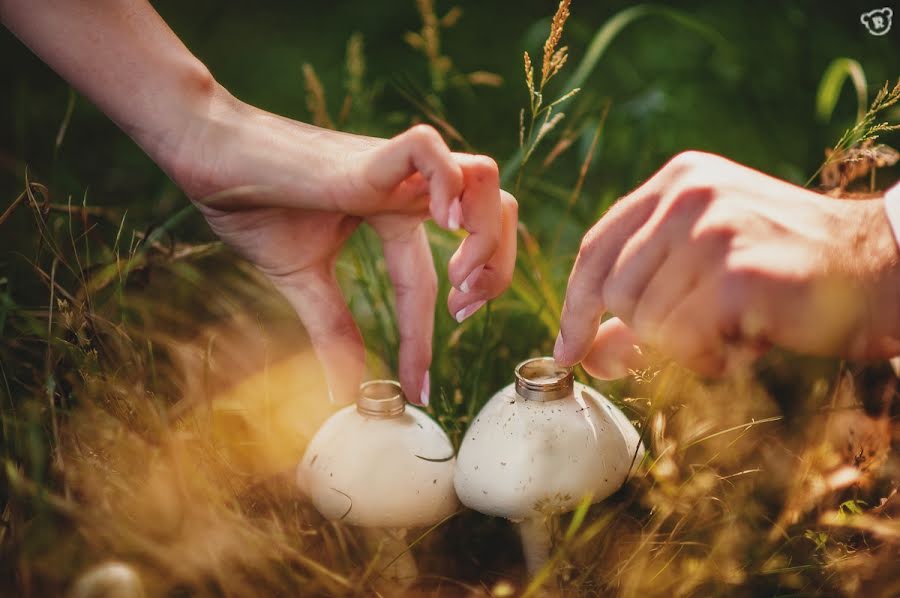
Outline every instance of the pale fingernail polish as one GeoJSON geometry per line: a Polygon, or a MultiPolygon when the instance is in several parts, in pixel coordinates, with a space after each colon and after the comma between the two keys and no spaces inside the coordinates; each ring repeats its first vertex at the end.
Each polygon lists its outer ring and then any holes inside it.
{"type": "Polygon", "coordinates": [[[422,387],[420,393],[420,402],[423,406],[427,407],[429,405],[430,397],[430,373],[427,369],[423,378],[422,387]]]}
{"type": "Polygon", "coordinates": [[[448,212],[448,229],[455,231],[460,228],[461,214],[461,204],[458,196],[451,201],[448,212]]]}
{"type": "Polygon", "coordinates": [[[564,350],[564,342],[561,331],[560,331],[555,342],[553,354],[556,359],[559,359],[564,350]]]}
{"type": "Polygon", "coordinates": [[[468,293],[473,287],[479,276],[484,269],[484,265],[480,265],[473,270],[465,279],[460,286],[460,291],[464,293],[468,293]]]}
{"type": "Polygon", "coordinates": [[[461,309],[455,314],[455,318],[458,323],[462,323],[466,319],[472,315],[486,303],[486,300],[480,300],[465,307],[461,309]]]}

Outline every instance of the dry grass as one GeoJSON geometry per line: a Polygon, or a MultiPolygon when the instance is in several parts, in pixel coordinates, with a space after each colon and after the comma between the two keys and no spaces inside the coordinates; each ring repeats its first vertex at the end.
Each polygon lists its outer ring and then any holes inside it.
{"type": "MultiPolygon", "coordinates": [[[[331,410],[321,376],[296,319],[274,290],[217,244],[186,244],[176,241],[191,209],[148,231],[131,223],[122,211],[53,206],[44,187],[27,180],[24,193],[2,215],[0,226],[31,226],[34,244],[21,249],[21,261],[30,264],[37,302],[24,304],[0,276],[0,409],[4,455],[0,595],[59,596],[89,567],[112,559],[133,566],[151,596],[368,595],[380,588],[377,560],[353,528],[323,520],[295,488],[292,472],[308,439],[331,410]]],[[[866,367],[775,353],[754,370],[720,382],[702,381],[665,362],[605,389],[637,423],[650,451],[637,476],[609,500],[554,520],[556,548],[548,568],[527,579],[515,534],[508,523],[467,511],[411,539],[423,575],[409,594],[437,596],[510,596],[514,595],[621,596],[793,595],[893,596],[900,593],[900,526],[897,376],[883,363],[866,367]]],[[[553,254],[551,239],[537,238],[522,226],[517,274],[510,291],[459,328],[443,311],[436,316],[433,415],[457,443],[480,404],[511,377],[512,365],[530,355],[550,352],[569,256],[553,254]]],[[[339,265],[339,274],[368,341],[373,372],[390,374],[397,354],[392,299],[372,237],[363,231],[339,265]]],[[[532,102],[566,60],[560,44],[569,4],[563,1],[553,21],[536,90],[530,57],[526,54],[526,81],[532,102]]],[[[367,98],[361,40],[348,46],[349,98],[367,98]]],[[[458,238],[435,230],[430,234],[438,262],[444,262],[458,238]]],[[[324,107],[324,90],[311,85],[312,113],[324,107]]],[[[567,192],[559,202],[562,219],[573,201],[567,192]]],[[[577,195],[590,160],[575,173],[577,195]]],[[[534,130],[524,143],[533,149],[540,139],[534,130]]]]}

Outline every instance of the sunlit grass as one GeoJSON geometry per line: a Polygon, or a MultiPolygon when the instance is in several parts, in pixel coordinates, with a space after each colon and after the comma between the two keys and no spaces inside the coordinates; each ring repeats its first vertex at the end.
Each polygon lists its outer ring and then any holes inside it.
{"type": "MultiPolygon", "coordinates": [[[[355,529],[324,520],[296,489],[293,470],[310,436],[335,408],[327,402],[324,381],[295,316],[268,283],[219,245],[181,242],[183,228],[200,217],[187,207],[154,228],[132,221],[124,210],[100,211],[80,201],[54,207],[40,182],[28,180],[21,195],[0,213],[0,227],[26,212],[33,240],[16,251],[42,293],[26,304],[7,279],[0,283],[0,383],[4,484],[0,592],[15,595],[59,595],[87,568],[112,559],[137,570],[150,595],[341,595],[370,593],[379,586],[379,555],[371,553],[355,529]]],[[[758,367],[724,381],[706,382],[663,361],[623,382],[600,385],[636,424],[649,451],[635,478],[608,500],[552,520],[556,547],[547,566],[531,579],[526,577],[517,538],[508,523],[466,511],[408,536],[422,575],[411,591],[441,596],[578,595],[894,595],[900,592],[897,483],[896,376],[885,366],[862,367],[775,353],[758,367]]],[[[459,326],[440,304],[435,315],[432,414],[457,446],[474,415],[491,394],[509,382],[516,362],[551,351],[574,245],[559,237],[587,227],[573,212],[592,154],[563,184],[540,180],[539,151],[545,159],[588,125],[596,147],[610,106],[571,108],[567,128],[551,127],[542,146],[533,127],[522,133],[525,152],[509,159],[511,181],[521,173],[520,201],[544,206],[557,220],[550,226],[523,211],[516,276],[508,292],[459,326]]],[[[366,339],[372,376],[392,376],[396,370],[397,340],[393,297],[374,235],[363,229],[338,264],[338,273],[366,339]]],[[[619,30],[645,16],[666,17],[722,47],[728,44],[701,23],[673,10],[643,5],[616,14],[597,34],[557,97],[582,84],[619,30]]],[[[374,109],[359,38],[348,45],[348,112],[337,119],[361,128],[374,109]]],[[[450,288],[443,268],[461,236],[429,227],[442,297],[450,288]]],[[[419,2],[426,38],[460,16],[434,18],[432,3],[419,2]]],[[[438,96],[458,79],[430,62],[431,96],[438,96]]],[[[313,112],[330,122],[321,85],[309,92],[313,112]]],[[[565,31],[558,18],[548,74],[565,31]]],[[[440,101],[418,97],[430,113],[443,119],[440,101]]],[[[440,46],[432,42],[422,54],[431,62],[441,60],[440,46]]],[[[550,114],[535,108],[533,72],[529,107],[539,119],[550,114]]]]}

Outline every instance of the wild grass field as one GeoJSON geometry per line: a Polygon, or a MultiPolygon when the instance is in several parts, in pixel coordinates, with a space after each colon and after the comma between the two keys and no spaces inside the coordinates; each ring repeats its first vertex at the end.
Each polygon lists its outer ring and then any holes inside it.
{"type": "MultiPolygon", "coordinates": [[[[395,595],[378,580],[383,565],[354,528],[323,519],[295,487],[294,469],[315,429],[333,412],[320,370],[295,314],[264,278],[215,240],[187,199],[131,142],[4,31],[0,72],[10,85],[0,97],[0,441],[0,595],[61,596],[89,569],[110,560],[128,565],[151,596],[395,595]]],[[[900,46],[897,35],[874,38],[861,27],[856,9],[843,3],[795,2],[760,8],[710,0],[668,4],[522,2],[518,4],[348,1],[319,6],[159,1],[156,8],[236,96],[281,114],[331,128],[387,137],[416,122],[431,123],[455,149],[492,154],[520,204],[519,255],[512,287],[459,326],[439,303],[436,313],[430,414],[457,445],[481,405],[512,378],[513,366],[527,357],[551,353],[569,269],[582,235],[611,204],[678,151],[691,148],[717,152],[785,179],[836,195],[870,195],[899,178],[888,147],[900,141],[892,126],[900,121],[900,46]]],[[[723,380],[702,380],[663,359],[621,381],[600,383],[576,373],[619,404],[641,432],[648,454],[635,477],[612,498],[548,520],[555,538],[551,560],[535,577],[526,575],[517,535],[508,522],[463,510],[436,526],[407,536],[421,573],[409,596],[897,596],[900,592],[898,373],[887,363],[856,364],[773,351],[752,369],[723,380]]],[[[337,264],[339,277],[367,343],[371,376],[394,376],[398,343],[392,297],[375,235],[361,229],[337,264]]],[[[429,228],[442,295],[449,289],[444,266],[461,236],[429,228]]]]}

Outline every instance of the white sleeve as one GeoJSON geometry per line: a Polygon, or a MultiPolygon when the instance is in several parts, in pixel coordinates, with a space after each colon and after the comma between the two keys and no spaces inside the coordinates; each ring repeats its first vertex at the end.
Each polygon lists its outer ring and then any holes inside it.
{"type": "Polygon", "coordinates": [[[900,182],[886,192],[884,199],[885,208],[887,216],[893,230],[894,236],[899,246],[900,244],[900,182]]]}
{"type": "MultiPolygon", "coordinates": [[[[894,234],[895,239],[900,247],[900,183],[898,183],[886,192],[884,200],[886,213],[894,234]]],[[[900,356],[889,360],[897,376],[900,377],[900,356]]]]}

